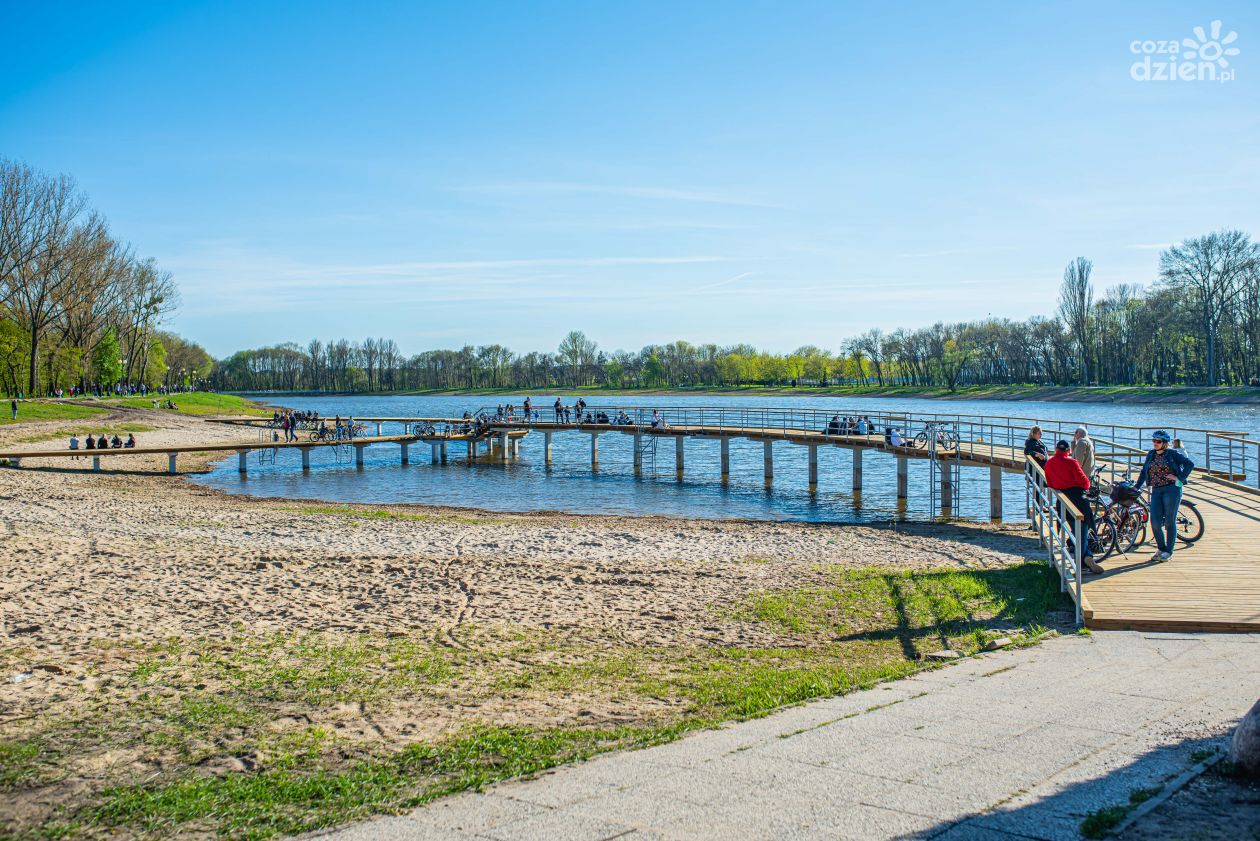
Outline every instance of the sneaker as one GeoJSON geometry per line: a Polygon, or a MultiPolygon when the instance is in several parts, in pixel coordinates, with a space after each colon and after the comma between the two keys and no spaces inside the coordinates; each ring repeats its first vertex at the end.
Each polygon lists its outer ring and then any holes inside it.
{"type": "Polygon", "coordinates": [[[1166,552],[1161,550],[1156,553],[1153,557],[1152,560],[1156,562],[1163,562],[1169,560],[1171,556],[1170,554],[1166,552]]]}

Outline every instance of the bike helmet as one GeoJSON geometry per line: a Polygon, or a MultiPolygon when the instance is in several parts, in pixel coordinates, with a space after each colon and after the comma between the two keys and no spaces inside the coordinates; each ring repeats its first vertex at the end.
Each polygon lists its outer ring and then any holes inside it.
{"type": "Polygon", "coordinates": [[[1152,433],[1152,439],[1160,440],[1166,443],[1171,441],[1171,437],[1167,431],[1159,430],[1152,433]]]}

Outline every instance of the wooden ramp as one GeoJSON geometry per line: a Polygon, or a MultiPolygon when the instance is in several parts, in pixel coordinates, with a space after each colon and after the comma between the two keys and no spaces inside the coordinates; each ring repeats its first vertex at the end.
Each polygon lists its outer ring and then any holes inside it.
{"type": "Polygon", "coordinates": [[[1084,581],[1085,623],[1089,628],[1178,631],[1239,631],[1260,632],[1260,495],[1200,478],[1187,486],[1187,497],[1197,502],[1205,524],[1204,536],[1193,546],[1178,545],[1171,562],[1155,563],[1150,560],[1155,551],[1153,536],[1132,556],[1112,556],[1105,561],[1106,574],[1084,581]]]}

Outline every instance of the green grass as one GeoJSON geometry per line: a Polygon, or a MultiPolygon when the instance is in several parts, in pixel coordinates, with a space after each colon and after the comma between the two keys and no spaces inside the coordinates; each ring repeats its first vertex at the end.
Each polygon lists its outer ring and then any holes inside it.
{"type": "Polygon", "coordinates": [[[172,395],[131,396],[118,398],[104,398],[98,401],[103,405],[135,408],[152,409],[154,400],[158,400],[159,408],[165,408],[168,399],[176,405],[178,413],[199,416],[233,415],[270,416],[270,412],[252,401],[235,395],[206,392],[196,392],[172,395]]]}
{"type": "Polygon", "coordinates": [[[431,745],[415,744],[392,754],[362,760],[343,770],[303,767],[320,754],[318,746],[288,753],[260,772],[209,777],[190,774],[162,785],[115,787],[104,792],[104,802],[81,819],[89,825],[104,828],[128,828],[155,835],[206,830],[231,838],[260,839],[307,832],[372,814],[417,806],[449,793],[480,788],[496,780],[531,774],[612,748],[636,747],[659,743],[677,735],[678,728],[621,728],[605,730],[548,729],[539,731],[522,728],[478,726],[431,745]]]}
{"type": "Polygon", "coordinates": [[[257,634],[240,627],[226,637],[141,643],[98,639],[80,658],[87,671],[108,663],[112,680],[77,717],[40,717],[22,738],[0,743],[0,789],[16,790],[70,776],[79,761],[112,752],[153,757],[162,770],[141,775],[122,770],[37,826],[8,827],[22,837],[161,837],[177,834],[259,839],[302,832],[423,803],[442,795],[537,771],[602,751],[660,743],[693,729],[761,715],[788,704],[852,691],[932,667],[920,655],[944,646],[974,653],[993,630],[1023,624],[1034,637],[1047,611],[1064,607],[1053,573],[1041,563],[992,570],[895,572],[824,567],[825,585],[754,592],[708,621],[755,628],[763,645],[631,644],[616,632],[462,627],[453,646],[424,631],[396,635],[319,632],[257,634]],[[422,721],[436,709],[448,711],[447,725],[432,735],[391,742],[360,729],[375,714],[422,721]],[[605,717],[587,725],[579,713],[557,725],[557,710],[606,710],[605,717]]]}
{"type": "Polygon", "coordinates": [[[921,631],[929,627],[940,638],[971,632],[977,622],[998,617],[1020,626],[1041,619],[1062,598],[1057,585],[1041,564],[1025,564],[1014,567],[983,571],[935,571],[923,572],[827,567],[833,585],[766,592],[749,597],[735,609],[735,615],[771,623],[793,634],[825,634],[838,637],[869,632],[878,626],[908,638],[921,637],[921,631]]]}
{"type": "Polygon", "coordinates": [[[1101,839],[1106,837],[1118,826],[1140,805],[1163,791],[1163,784],[1153,787],[1134,790],[1130,793],[1128,803],[1120,804],[1102,808],[1089,813],[1081,825],[1081,834],[1087,839],[1101,839]]]}
{"type": "Polygon", "coordinates": [[[0,425],[44,421],[88,419],[104,414],[104,410],[76,405],[42,400],[21,400],[19,404],[18,417],[16,421],[12,420],[8,401],[3,401],[2,412],[0,412],[0,425]]]}

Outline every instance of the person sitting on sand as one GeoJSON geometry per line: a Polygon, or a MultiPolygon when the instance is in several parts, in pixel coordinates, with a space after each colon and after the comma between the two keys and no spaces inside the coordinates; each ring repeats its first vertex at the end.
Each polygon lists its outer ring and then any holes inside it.
{"type": "Polygon", "coordinates": [[[86,438],[85,445],[85,449],[91,450],[96,448],[96,443],[93,436],[90,432],[86,438]]]}
{"type": "Polygon", "coordinates": [[[116,433],[111,439],[110,444],[111,448],[122,448],[123,443],[120,437],[116,433]]]}
{"type": "MultiPolygon", "coordinates": [[[[69,441],[69,449],[73,451],[78,451],[80,448],[80,441],[76,434],[72,434],[69,441]]],[[[73,459],[77,459],[79,457],[74,455],[73,459]]]]}
{"type": "Polygon", "coordinates": [[[134,439],[134,434],[130,434],[127,440],[124,444],[124,448],[135,448],[137,445],[135,437],[134,439]]]}

